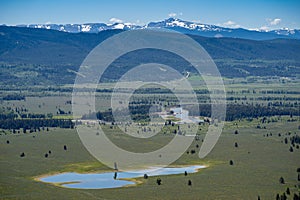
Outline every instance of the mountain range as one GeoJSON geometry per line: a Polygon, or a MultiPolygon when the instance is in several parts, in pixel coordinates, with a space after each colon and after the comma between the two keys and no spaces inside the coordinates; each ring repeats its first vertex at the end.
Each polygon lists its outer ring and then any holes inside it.
{"type": "Polygon", "coordinates": [[[180,19],[174,18],[170,18],[165,20],[157,22],[151,22],[146,25],[137,25],[129,23],[116,23],[112,24],[100,23],[70,24],[38,24],[18,25],[18,27],[40,28],[56,30],[65,32],[76,33],[84,32],[89,33],[97,33],[104,30],[120,29],[123,30],[145,29],[154,28],[164,28],[174,30],[182,33],[202,36],[209,37],[224,37],[239,38],[257,40],[266,40],[270,39],[283,38],[300,39],[300,30],[287,28],[276,30],[267,31],[263,30],[250,30],[242,28],[227,28],[219,26],[186,21],[180,19]]]}
{"type": "MultiPolygon", "coordinates": [[[[106,39],[123,31],[119,29],[104,30],[96,33],[89,33],[83,32],[75,33],[39,28],[33,28],[9,26],[0,26],[0,81],[1,87],[14,85],[18,86],[31,85],[51,85],[72,84],[81,63],[93,48],[106,39]]],[[[300,39],[287,39],[283,38],[268,40],[254,40],[225,37],[205,37],[193,34],[187,34],[193,39],[200,44],[209,54],[214,60],[222,76],[227,77],[269,76],[292,77],[299,77],[300,71],[300,39]]],[[[170,53],[151,49],[131,52],[115,60],[111,65],[103,76],[104,81],[112,81],[117,80],[124,73],[133,67],[145,63],[161,63],[172,67],[182,73],[188,71],[193,73],[193,68],[190,64],[170,53]]]]}

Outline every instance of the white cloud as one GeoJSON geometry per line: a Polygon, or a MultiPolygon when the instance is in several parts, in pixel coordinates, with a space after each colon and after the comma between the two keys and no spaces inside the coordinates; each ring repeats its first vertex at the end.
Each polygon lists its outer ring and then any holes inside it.
{"type": "Polygon", "coordinates": [[[109,21],[113,23],[122,23],[123,21],[121,19],[115,18],[111,18],[109,21]]]}
{"type": "Polygon", "coordinates": [[[176,17],[178,15],[175,13],[169,13],[168,16],[171,17],[176,17]]]}
{"type": "Polygon", "coordinates": [[[275,26],[280,24],[282,20],[280,18],[276,18],[272,19],[271,18],[267,18],[266,20],[267,24],[265,24],[259,28],[252,29],[252,30],[263,31],[267,32],[271,30],[273,25],[274,26],[275,26]]]}
{"type": "Polygon", "coordinates": [[[272,26],[280,24],[282,20],[280,18],[277,18],[273,19],[267,19],[267,20],[269,23],[269,25],[273,25],[272,26]]]}
{"type": "Polygon", "coordinates": [[[240,25],[233,21],[229,20],[229,21],[223,23],[222,26],[230,28],[240,28],[240,25]]]}

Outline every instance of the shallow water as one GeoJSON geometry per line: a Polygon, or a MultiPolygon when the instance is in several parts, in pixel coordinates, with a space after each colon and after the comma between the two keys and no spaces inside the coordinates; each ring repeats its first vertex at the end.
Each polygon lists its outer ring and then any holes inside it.
{"type": "Polygon", "coordinates": [[[168,168],[151,168],[144,170],[140,170],[124,172],[117,172],[117,179],[114,179],[115,172],[98,173],[94,173],[82,174],[72,172],[59,174],[46,177],[40,178],[41,181],[49,183],[59,183],[63,186],[68,188],[87,189],[93,189],[116,188],[124,186],[136,184],[132,181],[122,180],[119,179],[126,178],[132,178],[143,177],[145,173],[149,176],[167,175],[176,174],[182,174],[186,171],[189,173],[193,173],[197,172],[197,170],[205,167],[206,166],[197,165],[193,166],[168,168]]]}

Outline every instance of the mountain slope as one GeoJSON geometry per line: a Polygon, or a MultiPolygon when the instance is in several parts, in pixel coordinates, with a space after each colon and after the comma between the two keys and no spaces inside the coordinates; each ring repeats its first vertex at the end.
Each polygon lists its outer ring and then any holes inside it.
{"type": "MultiPolygon", "coordinates": [[[[3,83],[10,84],[18,80],[20,84],[62,84],[73,83],[75,76],[74,71],[77,71],[82,61],[93,48],[108,37],[121,32],[121,30],[111,30],[103,31],[94,34],[90,33],[69,33],[51,30],[15,27],[0,26],[0,79],[3,83]]],[[[229,77],[236,77],[256,75],[263,76],[295,76],[300,73],[300,40],[282,39],[263,41],[227,38],[208,38],[199,36],[191,35],[191,37],[202,45],[215,61],[222,75],[229,77]]],[[[155,62],[168,64],[181,72],[194,70],[186,62],[167,52],[162,52],[150,49],[137,52],[132,52],[116,60],[112,65],[105,76],[106,81],[119,78],[122,73],[130,68],[142,63],[155,62]]]]}
{"type": "Polygon", "coordinates": [[[12,63],[46,64],[47,65],[66,65],[70,64],[72,65],[81,63],[87,53],[99,43],[112,35],[120,32],[120,30],[109,31],[103,31],[96,34],[91,34],[83,33],[73,34],[51,30],[27,28],[0,26],[0,43],[1,41],[0,53],[1,61],[12,63]]]}

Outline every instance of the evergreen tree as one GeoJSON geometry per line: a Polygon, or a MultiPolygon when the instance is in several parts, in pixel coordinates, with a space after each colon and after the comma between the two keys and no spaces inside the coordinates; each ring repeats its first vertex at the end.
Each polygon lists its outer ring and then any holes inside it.
{"type": "Polygon", "coordinates": [[[281,196],[281,200],[287,200],[287,197],[285,193],[284,192],[281,196]]]}
{"type": "Polygon", "coordinates": [[[283,177],[280,177],[279,182],[281,184],[285,184],[285,181],[283,177]]]}
{"type": "Polygon", "coordinates": [[[280,195],[278,193],[276,196],[276,200],[280,200],[280,195]]]}
{"type": "Polygon", "coordinates": [[[144,174],[144,179],[148,179],[148,175],[146,174],[144,174]]]}
{"type": "Polygon", "coordinates": [[[162,182],[160,178],[157,178],[156,183],[159,185],[161,185],[161,181],[162,182]]]}
{"type": "Polygon", "coordinates": [[[288,139],[286,137],[284,140],[285,144],[288,144],[288,139]]]}

